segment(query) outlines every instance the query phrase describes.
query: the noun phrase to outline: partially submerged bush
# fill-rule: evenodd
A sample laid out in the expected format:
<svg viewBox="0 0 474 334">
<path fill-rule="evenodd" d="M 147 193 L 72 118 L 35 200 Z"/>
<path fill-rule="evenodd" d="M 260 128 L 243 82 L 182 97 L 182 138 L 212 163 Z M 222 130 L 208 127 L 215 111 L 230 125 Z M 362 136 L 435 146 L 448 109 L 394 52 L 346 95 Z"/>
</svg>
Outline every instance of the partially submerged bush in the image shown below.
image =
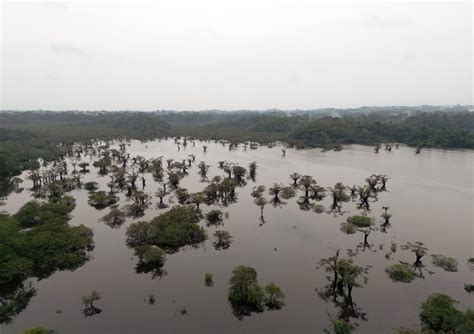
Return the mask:
<svg viewBox="0 0 474 334">
<path fill-rule="evenodd" d="M 206 287 L 210 287 L 214 285 L 213 276 L 213 274 L 211 273 L 205 273 L 205 277 L 204 279 L 205 285 Z"/>
<path fill-rule="evenodd" d="M 118 197 L 113 194 L 107 193 L 104 191 L 100 191 L 96 192 L 91 192 L 89 195 L 89 199 L 88 201 L 89 205 L 95 208 L 100 210 L 105 208 L 118 202 Z"/>
<path fill-rule="evenodd" d="M 271 310 L 279 309 L 283 307 L 285 303 L 281 300 L 286 297 L 285 296 L 285 295 L 280 288 L 275 283 L 271 282 L 265 288 L 265 305 Z"/>
<path fill-rule="evenodd" d="M 228 299 L 230 301 L 233 313 L 239 320 L 242 320 L 244 316 L 249 316 L 253 313 L 259 313 L 263 311 L 265 306 L 271 310 L 279 309 L 285 304 L 282 300 L 285 296 L 281 289 L 275 284 L 273 282 L 268 284 L 263 290 L 258 282 L 256 270 L 250 266 L 240 265 L 232 270 L 232 276 L 230 280 L 230 285 Z"/>
<path fill-rule="evenodd" d="M 104 223 L 112 228 L 117 228 L 119 227 L 125 222 L 126 218 L 126 213 L 115 207 L 111 209 L 109 213 L 102 217 L 101 219 Z"/>
<path fill-rule="evenodd" d="M 437 267 L 439 267 L 449 272 L 454 272 L 458 271 L 458 261 L 455 259 L 451 257 L 447 257 L 443 255 L 433 254 L 432 256 L 431 254 L 432 260 L 432 264 Z"/>
<path fill-rule="evenodd" d="M 373 219 L 369 217 L 360 215 L 355 215 L 347 218 L 347 223 L 348 223 L 360 228 L 364 228 L 369 227 L 373 225 Z"/>
<path fill-rule="evenodd" d="M 31 329 L 23 331 L 22 334 L 52 334 L 55 332 L 44 327 L 36 327 Z"/>
<path fill-rule="evenodd" d="M 403 263 L 395 263 L 397 264 L 393 264 L 385 269 L 385 271 L 392 280 L 393 281 L 408 283 L 412 281 L 416 278 L 416 274 L 414 270 L 410 265 Z"/>
<path fill-rule="evenodd" d="M 215 209 L 210 211 L 205 215 L 207 223 L 208 226 L 212 225 L 216 226 L 221 224 L 223 219 L 223 215 L 221 210 L 219 210 Z"/>
<path fill-rule="evenodd" d="M 188 245 L 194 246 L 204 241 L 207 237 L 203 228 L 197 225 L 199 218 L 196 212 L 193 208 L 184 206 L 177 206 L 164 213 L 156 217 L 150 222 L 139 222 L 131 224 L 127 230 L 127 243 L 130 247 L 134 247 L 146 244 L 151 245 L 155 245 L 170 253 L 178 251 L 182 247 Z"/>
<path fill-rule="evenodd" d="M 216 230 L 213 235 L 214 235 L 215 239 L 213 243 L 213 247 L 214 246 L 216 250 L 226 249 L 229 248 L 233 238 L 229 232 L 224 230 Z"/>
<path fill-rule="evenodd" d="M 91 192 L 98 190 L 99 187 L 97 182 L 91 181 L 92 182 L 88 182 L 84 183 L 83 188 L 88 191 Z"/>
</svg>

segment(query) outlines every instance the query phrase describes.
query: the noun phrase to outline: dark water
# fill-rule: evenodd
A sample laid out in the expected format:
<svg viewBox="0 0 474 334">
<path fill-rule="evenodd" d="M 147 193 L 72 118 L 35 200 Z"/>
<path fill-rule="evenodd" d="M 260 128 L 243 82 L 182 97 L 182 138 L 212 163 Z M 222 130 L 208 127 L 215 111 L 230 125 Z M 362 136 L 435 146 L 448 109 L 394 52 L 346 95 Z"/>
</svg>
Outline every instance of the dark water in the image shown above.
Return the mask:
<svg viewBox="0 0 474 334">
<path fill-rule="evenodd" d="M 334 306 L 321 300 L 314 289 L 327 284 L 326 272 L 316 269 L 316 261 L 323 257 L 334 255 L 334 250 L 340 248 L 342 253 L 363 241 L 360 234 L 346 235 L 338 228 L 348 215 L 359 213 L 354 202 L 343 203 L 343 209 L 348 211 L 342 216 L 300 210 L 294 197 L 282 208 L 265 206 L 266 225 L 259 226 L 259 208 L 253 203 L 250 193 L 253 184 L 250 180 L 245 188 L 237 188 L 238 202 L 222 210 L 228 214 L 223 227 L 234 235 L 234 241 L 228 250 L 216 251 L 212 245 L 212 237 L 199 249 L 187 249 L 168 256 L 164 267 L 168 274 L 161 279 L 152 279 L 149 274 L 135 274 L 134 267 L 137 261 L 125 243 L 125 230 L 133 220 L 129 219 L 120 229 L 114 230 L 97 220 L 109 210 L 98 211 L 87 205 L 87 191 L 79 190 L 70 193 L 78 200 L 70 224 L 85 224 L 93 229 L 96 247 L 91 260 L 75 272 L 59 272 L 44 280 L 33 283 L 38 291 L 26 309 L 9 325 L 0 325 L 0 333 L 17 333 L 25 329 L 40 325 L 65 333 L 289 333 L 319 333 L 330 325 L 327 312 L 336 313 Z M 289 173 L 311 174 L 322 186 L 331 186 L 340 181 L 347 185 L 363 184 L 366 177 L 374 173 L 390 175 L 386 191 L 379 194 L 379 200 L 372 204 L 370 215 L 380 222 L 381 206 L 389 206 L 393 215 L 388 233 L 374 232 L 368 237 L 375 251 L 361 252 L 354 260 L 359 265 L 372 265 L 367 285 L 353 292 L 353 300 L 367 315 L 368 321 L 357 320 L 359 333 L 388 333 L 395 327 L 417 325 L 420 304 L 433 292 L 446 293 L 459 301 L 462 309 L 473 305 L 473 300 L 464 289 L 464 283 L 472 283 L 472 274 L 466 264 L 467 258 L 473 256 L 473 151 L 424 150 L 416 156 L 412 147 L 374 154 L 372 147 L 350 146 L 343 151 L 322 153 L 318 150 L 288 150 L 285 158 L 278 147 L 231 151 L 219 144 L 207 143 L 208 153 L 202 153 L 202 142 L 178 151 L 173 141 L 133 142 L 126 150 L 134 155 L 183 159 L 190 154 L 197 154 L 196 163 L 202 160 L 211 165 L 208 176 L 224 175 L 217 167 L 217 161 L 226 160 L 247 167 L 251 161 L 257 161 L 257 183 L 269 187 L 275 182 L 290 184 Z M 233 315 L 227 300 L 228 282 L 232 269 L 240 263 L 256 267 L 261 285 L 273 281 L 286 293 L 286 306 L 278 311 L 268 311 L 238 320 Z M 455 257 L 459 262 L 459 271 L 451 274 L 435 267 L 434 274 L 408 284 L 392 282 L 383 271 L 385 267 L 399 260 L 413 261 L 413 254 L 399 248 L 391 261 L 384 258 L 392 241 L 400 245 L 408 241 L 423 241 L 432 253 Z M 86 318 L 81 313 L 81 297 L 95 289 L 100 291 L 103 298 L 96 304 L 104 311 L 98 315 Z M 26 190 L 19 194 L 11 194 L 2 209 L 14 214 L 30 197 Z M 180 184 L 192 191 L 204 189 L 194 166 Z M 99 177 L 93 169 L 83 181 L 98 180 L 105 191 L 109 176 Z M 215 285 L 210 288 L 203 286 L 205 272 L 213 272 Z M 158 187 L 149 174 L 145 191 L 153 194 Z M 153 207 L 141 219 L 148 220 L 161 212 Z M 151 292 L 158 298 L 153 306 L 144 301 Z M 189 314 L 182 316 L 178 311 L 185 306 Z M 432 267 L 428 255 L 424 262 Z M 215 228 L 206 228 L 210 236 Z M 213 208 L 203 205 L 203 212 Z M 331 199 L 322 202 L 327 208 Z M 385 250 L 377 250 L 382 243 Z"/>
</svg>

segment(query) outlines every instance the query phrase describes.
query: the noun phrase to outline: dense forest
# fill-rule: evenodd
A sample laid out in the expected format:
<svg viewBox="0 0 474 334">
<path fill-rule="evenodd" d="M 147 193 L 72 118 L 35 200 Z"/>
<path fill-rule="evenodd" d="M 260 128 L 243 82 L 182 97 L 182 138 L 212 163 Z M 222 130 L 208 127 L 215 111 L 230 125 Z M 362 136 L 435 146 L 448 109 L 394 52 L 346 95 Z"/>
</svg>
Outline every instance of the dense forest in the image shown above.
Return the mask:
<svg viewBox="0 0 474 334">
<path fill-rule="evenodd" d="M 86 142 L 92 139 L 131 138 L 156 138 L 174 136 L 184 136 L 205 139 L 224 139 L 234 142 L 253 141 L 263 143 L 279 141 L 298 148 L 320 147 L 325 148 L 339 147 L 345 144 L 360 144 L 373 145 L 381 143 L 402 143 L 412 146 L 425 147 L 474 149 L 474 114 L 468 108 L 460 107 L 444 108 L 428 107 L 418 108 L 394 107 L 392 108 L 363 108 L 346 110 L 330 109 L 286 112 L 274 110 L 264 112 L 250 111 L 240 111 L 224 112 L 219 111 L 187 112 L 160 111 L 154 112 L 86 112 L 68 111 L 62 112 L 40 111 L 17 112 L 3 111 L 0 115 L 0 178 L 4 180 L 16 175 L 21 171 L 35 166 L 39 157 L 48 160 L 63 156 L 68 145 L 78 141 Z"/>
</svg>

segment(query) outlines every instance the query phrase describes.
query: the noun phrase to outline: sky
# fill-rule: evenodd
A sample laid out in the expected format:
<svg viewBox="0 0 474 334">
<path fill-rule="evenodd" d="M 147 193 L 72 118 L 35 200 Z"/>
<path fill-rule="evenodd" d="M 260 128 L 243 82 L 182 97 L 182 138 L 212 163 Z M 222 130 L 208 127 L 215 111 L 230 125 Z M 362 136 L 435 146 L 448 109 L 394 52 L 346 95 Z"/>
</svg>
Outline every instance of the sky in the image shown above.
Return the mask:
<svg viewBox="0 0 474 334">
<path fill-rule="evenodd" d="M 471 2 L 360 2 L 323 2 L 315 0 L 185 0 L 120 2 L 116 1 L 77 1 L 43 2 L 3 1 L 1 7 L 1 26 L 0 109 L 9 110 L 167 110 L 308 109 L 328 107 L 346 108 L 364 106 L 473 104 L 473 20 L 473 6 Z"/>
</svg>

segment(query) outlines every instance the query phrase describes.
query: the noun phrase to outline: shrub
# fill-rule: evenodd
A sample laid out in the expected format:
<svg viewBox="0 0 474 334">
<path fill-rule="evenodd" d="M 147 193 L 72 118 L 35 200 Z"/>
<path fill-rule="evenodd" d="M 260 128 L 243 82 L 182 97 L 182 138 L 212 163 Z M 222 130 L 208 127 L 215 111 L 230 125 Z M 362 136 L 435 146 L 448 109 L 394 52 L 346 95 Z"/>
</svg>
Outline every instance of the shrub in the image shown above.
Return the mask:
<svg viewBox="0 0 474 334">
<path fill-rule="evenodd" d="M 416 274 L 414 270 L 410 265 L 403 263 L 395 263 L 397 264 L 393 264 L 385 269 L 385 271 L 392 280 L 393 281 L 408 283 L 412 281 L 416 278 Z"/>
</svg>

